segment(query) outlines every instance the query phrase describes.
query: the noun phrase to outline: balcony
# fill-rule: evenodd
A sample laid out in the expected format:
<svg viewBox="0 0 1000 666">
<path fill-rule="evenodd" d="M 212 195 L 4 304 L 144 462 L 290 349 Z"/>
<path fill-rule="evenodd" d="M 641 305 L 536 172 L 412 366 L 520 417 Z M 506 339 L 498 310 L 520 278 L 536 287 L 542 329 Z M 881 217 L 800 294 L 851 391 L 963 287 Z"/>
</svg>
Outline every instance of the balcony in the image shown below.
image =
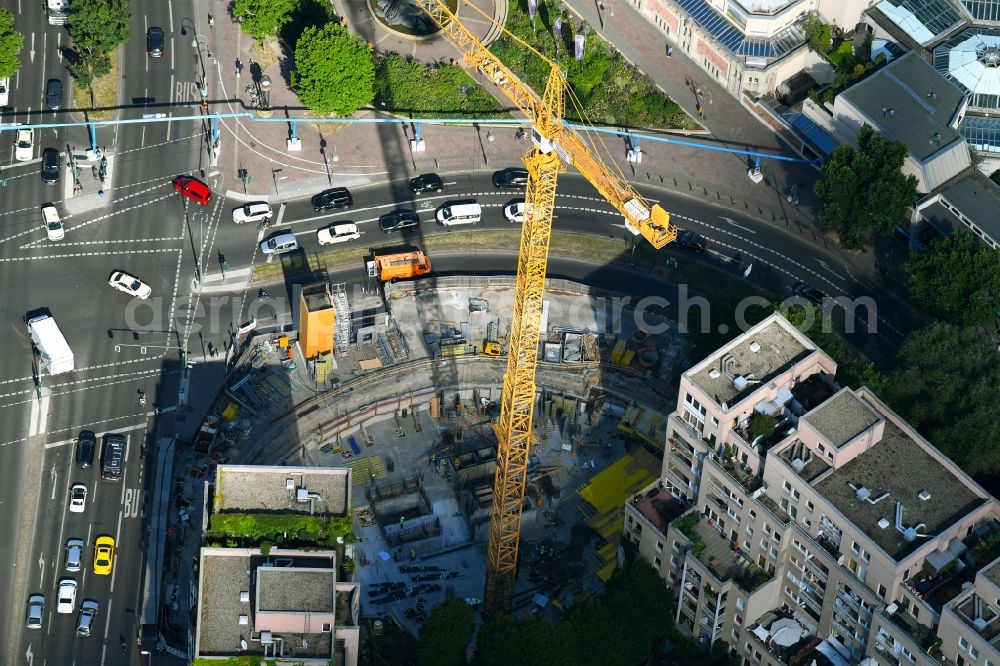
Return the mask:
<svg viewBox="0 0 1000 666">
<path fill-rule="evenodd" d="M 918 572 L 903 583 L 916 597 L 929 605 L 939 614 L 944 606 L 960 594 L 965 583 L 974 581 L 975 573 L 973 567 L 969 567 L 956 558 L 937 571 L 926 561 Z"/>
<path fill-rule="evenodd" d="M 732 580 L 747 593 L 751 593 L 771 579 L 770 575 L 748 559 L 742 551 L 736 548 L 734 544 L 720 535 L 714 526 L 710 526 L 699 514 L 691 513 L 675 521 L 674 525 L 684 533 L 692 543 L 691 554 L 695 557 L 720 581 Z M 693 515 L 698 520 L 691 520 Z"/>
<path fill-rule="evenodd" d="M 755 498 L 771 513 L 774 518 L 786 526 L 791 521 L 791 517 L 776 503 L 765 493 L 762 491 Z"/>
<path fill-rule="evenodd" d="M 927 652 L 936 642 L 936 636 L 931 628 L 920 624 L 910 615 L 901 609 L 888 616 L 893 625 L 914 641 L 921 651 Z"/>
<path fill-rule="evenodd" d="M 669 523 L 685 512 L 685 508 L 668 492 L 658 484 L 644 493 L 639 494 L 633 497 L 632 506 L 658 530 L 665 536 Z"/>
<path fill-rule="evenodd" d="M 756 475 L 752 475 L 748 466 L 740 464 L 732 459 L 724 459 L 716 462 L 734 481 L 744 488 L 747 493 L 751 494 L 762 486 L 762 482 Z"/>
<path fill-rule="evenodd" d="M 955 612 L 959 615 L 966 624 L 973 628 L 986 640 L 991 643 L 1000 636 L 1000 613 L 991 603 L 975 594 L 973 594 L 954 607 Z"/>
<path fill-rule="evenodd" d="M 835 542 L 826 535 L 824 534 L 819 534 L 815 539 L 816 543 L 820 546 L 832 556 L 837 559 L 840 555 L 840 548 L 839 543 Z"/>
<path fill-rule="evenodd" d="M 815 658 L 814 653 L 816 645 L 821 642 L 816 636 L 805 633 L 805 629 L 794 620 L 791 613 L 781 610 L 772 610 L 761 616 L 758 622 L 751 626 L 747 636 L 763 646 L 768 652 L 776 657 L 780 662 L 794 666 L 813 663 L 821 664 L 828 663 L 824 657 Z"/>
</svg>

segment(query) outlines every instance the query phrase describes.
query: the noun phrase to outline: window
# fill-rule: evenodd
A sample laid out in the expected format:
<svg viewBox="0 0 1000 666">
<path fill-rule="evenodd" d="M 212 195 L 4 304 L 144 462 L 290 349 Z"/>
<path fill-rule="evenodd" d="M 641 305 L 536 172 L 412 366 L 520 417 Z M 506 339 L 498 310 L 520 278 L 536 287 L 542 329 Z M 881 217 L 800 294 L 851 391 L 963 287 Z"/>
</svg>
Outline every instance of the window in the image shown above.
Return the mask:
<svg viewBox="0 0 1000 666">
<path fill-rule="evenodd" d="M 776 542 L 780 542 L 780 537 L 779 533 L 776 531 L 771 534 L 772 541 L 773 540 Z"/>
<path fill-rule="evenodd" d="M 794 501 L 798 501 L 799 500 L 801 496 L 799 491 L 793 489 L 792 493 L 792 497 Z"/>
<path fill-rule="evenodd" d="M 749 513 L 749 517 L 750 521 L 754 521 L 756 519 L 756 515 L 755 511 L 751 510 Z"/>
<path fill-rule="evenodd" d="M 783 488 L 785 492 L 791 492 L 792 488 L 791 484 L 786 480 L 784 480 L 783 483 Z"/>
<path fill-rule="evenodd" d="M 969 656 L 973 661 L 977 661 L 979 657 L 979 652 L 977 648 L 973 646 L 970 646 L 969 651 Z"/>
<path fill-rule="evenodd" d="M 811 513 L 815 509 L 814 505 L 812 501 L 807 500 L 805 504 L 806 508 L 807 511 Z"/>
<path fill-rule="evenodd" d="M 851 550 L 854 554 L 860 554 L 861 550 L 861 549 L 856 541 L 852 541 Z"/>
<path fill-rule="evenodd" d="M 770 535 L 771 533 L 771 528 L 769 524 L 765 522 L 763 526 L 763 530 L 765 534 Z"/>
<path fill-rule="evenodd" d="M 878 595 L 884 599 L 887 591 L 884 585 L 880 584 L 878 586 Z"/>
<path fill-rule="evenodd" d="M 332 625 L 329 623 L 323 623 L 322 626 L 322 632 L 327 633 L 325 632 L 330 632 L 332 629 Z"/>
<path fill-rule="evenodd" d="M 803 519 L 803 524 L 807 531 L 811 531 L 812 523 L 810 519 L 806 518 Z"/>
<path fill-rule="evenodd" d="M 742 598 L 738 597 L 737 598 L 736 603 L 736 607 L 738 611 L 742 611 L 741 612 L 745 610 L 745 602 Z"/>
<path fill-rule="evenodd" d="M 662 553 L 663 549 L 663 545 L 662 542 L 657 541 L 655 544 L 655 549 L 657 553 Z"/>
<path fill-rule="evenodd" d="M 719 425 L 719 421 L 716 417 L 712 416 L 711 419 L 712 427 L 717 429 Z"/>
<path fill-rule="evenodd" d="M 662 566 L 662 562 L 660 558 L 656 557 L 655 559 L 654 557 L 654 565 L 657 570 Z"/>
<path fill-rule="evenodd" d="M 783 497 L 780 501 L 780 505 L 783 510 L 787 512 L 789 507 L 789 504 L 788 499 Z"/>
</svg>

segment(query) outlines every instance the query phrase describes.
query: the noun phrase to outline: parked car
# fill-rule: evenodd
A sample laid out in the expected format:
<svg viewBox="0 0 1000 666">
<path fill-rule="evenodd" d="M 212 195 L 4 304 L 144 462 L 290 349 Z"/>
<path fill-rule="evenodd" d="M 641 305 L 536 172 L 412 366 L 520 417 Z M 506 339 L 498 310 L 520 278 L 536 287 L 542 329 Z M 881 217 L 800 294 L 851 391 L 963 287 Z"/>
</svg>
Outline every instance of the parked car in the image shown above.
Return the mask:
<svg viewBox="0 0 1000 666">
<path fill-rule="evenodd" d="M 527 185 L 529 177 L 527 170 L 523 168 L 509 167 L 496 172 L 492 175 L 492 181 L 494 186 L 499 189 L 510 188 L 523 188 Z"/>
<path fill-rule="evenodd" d="M 208 185 L 193 177 L 181 175 L 174 178 L 172 182 L 175 190 L 183 196 L 196 202 L 202 205 L 206 205 L 211 201 L 212 193 Z"/>
<path fill-rule="evenodd" d="M 84 484 L 78 483 L 72 486 L 70 490 L 70 496 L 69 511 L 73 513 L 83 513 L 85 508 L 87 493 L 87 488 Z"/>
<path fill-rule="evenodd" d="M 519 198 L 513 200 L 503 208 L 503 212 L 505 219 L 512 223 L 522 223 L 524 220 L 524 216 L 526 205 L 523 198 Z"/>
<path fill-rule="evenodd" d="M 327 245 L 340 243 L 359 239 L 360 235 L 357 225 L 350 223 L 340 223 L 331 225 L 317 231 L 317 239 L 320 245 Z"/>
<path fill-rule="evenodd" d="M 63 102 L 63 84 L 61 80 L 57 79 L 49 79 L 46 86 L 46 105 L 49 110 L 58 110 L 62 108 Z"/>
<path fill-rule="evenodd" d="M 98 602 L 89 599 L 82 602 L 80 612 L 78 618 L 76 632 L 78 636 L 89 637 L 92 633 L 94 624 L 99 608 Z"/>
<path fill-rule="evenodd" d="M 411 190 L 414 194 L 418 194 L 432 191 L 441 193 L 443 189 L 443 182 L 439 175 L 435 173 L 429 173 L 427 174 L 422 174 L 410 180 L 410 186 Z"/>
<path fill-rule="evenodd" d="M 61 166 L 61 158 L 60 153 L 55 149 L 51 148 L 47 148 L 43 151 L 41 177 L 44 184 L 54 184 L 59 181 Z"/>
<path fill-rule="evenodd" d="M 151 294 L 151 287 L 135 276 L 124 271 L 116 270 L 111 273 L 108 280 L 108 284 L 113 288 L 141 300 L 147 299 Z"/>
<path fill-rule="evenodd" d="M 805 299 L 816 305 L 822 306 L 825 301 L 828 297 L 825 293 L 808 284 L 803 282 L 799 282 L 792 288 L 795 295 Z"/>
<path fill-rule="evenodd" d="M 76 463 L 79 468 L 86 469 L 90 467 L 93 463 L 96 447 L 96 434 L 88 430 L 84 430 L 79 433 L 77 440 L 77 450 Z"/>
<path fill-rule="evenodd" d="M 66 614 L 73 613 L 75 609 L 75 604 L 78 585 L 76 581 L 72 579 L 62 579 L 59 584 L 57 596 L 57 613 Z"/>
<path fill-rule="evenodd" d="M 84 540 L 77 538 L 69 538 L 65 545 L 65 570 L 71 572 L 79 572 L 82 567 L 83 552 L 85 545 Z"/>
<path fill-rule="evenodd" d="M 233 222 L 238 224 L 249 223 L 258 223 L 264 220 L 269 220 L 272 216 L 272 210 L 270 206 L 267 202 L 249 202 L 242 206 L 233 209 L 232 216 Z"/>
<path fill-rule="evenodd" d="M 41 208 L 42 218 L 46 231 L 48 240 L 53 241 L 61 241 L 65 236 L 65 231 L 58 211 L 53 204 L 44 204 Z"/>
<path fill-rule="evenodd" d="M 701 235 L 689 230 L 681 230 L 678 234 L 675 243 L 680 247 L 701 252 L 705 251 L 706 247 L 706 239 Z"/>
<path fill-rule="evenodd" d="M 162 28 L 154 26 L 150 26 L 147 31 L 147 55 L 154 58 L 161 58 L 164 54 L 164 32 Z"/>
<path fill-rule="evenodd" d="M 0 78 L 0 107 L 4 107 L 8 106 L 9 102 L 9 92 L 10 78 Z"/>
<path fill-rule="evenodd" d="M 311 202 L 316 211 L 322 211 L 349 207 L 353 205 L 353 198 L 348 189 L 344 187 L 336 187 L 327 189 L 312 197 Z"/>
<path fill-rule="evenodd" d="M 380 216 L 378 223 L 381 230 L 386 233 L 418 227 L 420 221 L 419 216 L 414 210 L 397 210 L 390 213 Z"/>
<path fill-rule="evenodd" d="M 42 621 L 43 617 L 45 600 L 43 595 L 39 594 L 32 594 L 28 600 L 26 618 L 26 624 L 27 628 L 36 629 L 40 629 L 42 625 Z"/>
<path fill-rule="evenodd" d="M 115 539 L 108 535 L 97 536 L 95 543 L 93 570 L 95 575 L 110 575 L 112 571 L 115 546 Z"/>
<path fill-rule="evenodd" d="M 33 157 L 33 138 L 34 134 L 33 129 L 28 128 L 26 129 L 19 129 L 16 134 L 15 149 L 15 160 L 20 161 L 30 161 Z"/>
</svg>

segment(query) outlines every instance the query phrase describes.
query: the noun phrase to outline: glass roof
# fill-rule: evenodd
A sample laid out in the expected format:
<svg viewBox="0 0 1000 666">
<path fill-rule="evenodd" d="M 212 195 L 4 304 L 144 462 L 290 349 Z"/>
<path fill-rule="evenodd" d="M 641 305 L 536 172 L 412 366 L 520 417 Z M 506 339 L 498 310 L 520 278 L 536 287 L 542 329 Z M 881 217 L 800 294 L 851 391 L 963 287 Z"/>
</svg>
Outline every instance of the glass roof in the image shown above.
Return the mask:
<svg viewBox="0 0 1000 666">
<path fill-rule="evenodd" d="M 778 59 L 805 42 L 805 36 L 799 25 L 796 23 L 771 36 L 747 35 L 709 5 L 706 0 L 677 0 L 677 4 L 691 16 L 692 20 L 718 40 L 725 47 L 738 56 L 772 59 Z"/>
<path fill-rule="evenodd" d="M 979 151 L 1000 153 L 1000 118 L 989 118 L 978 116 L 967 116 L 960 125 L 959 130 L 970 148 Z"/>
<path fill-rule="evenodd" d="M 957 84 L 968 94 L 970 107 L 984 109 L 1000 109 L 1000 30 L 972 29 L 963 31 L 958 35 L 935 49 L 933 55 L 933 64 L 937 71 Z"/>
<path fill-rule="evenodd" d="M 963 20 L 957 11 L 947 0 L 883 0 L 877 4 L 877 8 L 918 43 L 925 44 L 944 33 Z"/>
<path fill-rule="evenodd" d="M 962 0 L 962 3 L 973 18 L 978 21 L 983 21 L 1000 22 L 1000 0 Z"/>
</svg>

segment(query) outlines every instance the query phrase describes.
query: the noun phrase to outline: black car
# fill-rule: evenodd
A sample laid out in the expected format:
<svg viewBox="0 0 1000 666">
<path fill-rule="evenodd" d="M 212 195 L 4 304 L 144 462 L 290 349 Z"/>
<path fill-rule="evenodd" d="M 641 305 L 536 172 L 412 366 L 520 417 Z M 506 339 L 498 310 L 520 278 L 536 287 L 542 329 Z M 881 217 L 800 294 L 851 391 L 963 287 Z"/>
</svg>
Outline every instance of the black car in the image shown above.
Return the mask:
<svg viewBox="0 0 1000 666">
<path fill-rule="evenodd" d="M 409 210 L 399 210 L 383 215 L 379 219 L 379 228 L 386 233 L 396 231 L 417 227 L 419 224 L 419 216 L 415 211 Z"/>
<path fill-rule="evenodd" d="M 437 174 L 431 173 L 426 174 L 422 174 L 410 180 L 410 186 L 411 190 L 414 194 L 418 194 L 431 191 L 442 192 L 443 188 L 443 181 Z"/>
<path fill-rule="evenodd" d="M 102 466 L 101 475 L 103 479 L 117 481 L 121 479 L 123 474 L 124 464 L 127 443 L 124 435 L 113 433 L 103 435 L 103 441 L 101 461 Z"/>
<path fill-rule="evenodd" d="M 817 305 L 822 306 L 825 301 L 828 297 L 825 293 L 806 283 L 800 282 L 793 287 L 793 292 L 795 295 L 805 299 Z"/>
<path fill-rule="evenodd" d="M 60 79 L 51 79 L 47 81 L 46 90 L 46 98 L 47 108 L 51 110 L 60 110 L 63 104 L 63 85 Z"/>
<path fill-rule="evenodd" d="M 496 172 L 492 176 L 493 185 L 497 188 L 522 188 L 527 185 L 529 177 L 527 169 L 519 168 L 509 167 Z"/>
<path fill-rule="evenodd" d="M 43 151 L 42 158 L 42 168 L 41 175 L 42 181 L 46 184 L 56 184 L 59 180 L 61 165 L 61 158 L 60 153 L 55 149 L 51 148 L 47 148 Z"/>
<path fill-rule="evenodd" d="M 704 252 L 706 248 L 706 239 L 702 236 L 692 231 L 687 230 L 683 230 L 679 232 L 675 241 L 678 246 L 700 252 Z"/>
<path fill-rule="evenodd" d="M 353 198 L 348 189 L 343 187 L 326 189 L 318 194 L 312 197 L 311 201 L 312 205 L 316 211 L 322 211 L 332 209 L 336 209 L 349 207 L 353 205 Z"/>
<path fill-rule="evenodd" d="M 147 29 L 147 55 L 156 58 L 162 57 L 164 53 L 164 32 L 162 28 L 154 26 Z"/>
<path fill-rule="evenodd" d="M 84 430 L 79 433 L 77 440 L 77 448 L 76 463 L 79 468 L 86 469 L 92 465 L 96 449 L 96 436 L 92 431 Z"/>
</svg>

